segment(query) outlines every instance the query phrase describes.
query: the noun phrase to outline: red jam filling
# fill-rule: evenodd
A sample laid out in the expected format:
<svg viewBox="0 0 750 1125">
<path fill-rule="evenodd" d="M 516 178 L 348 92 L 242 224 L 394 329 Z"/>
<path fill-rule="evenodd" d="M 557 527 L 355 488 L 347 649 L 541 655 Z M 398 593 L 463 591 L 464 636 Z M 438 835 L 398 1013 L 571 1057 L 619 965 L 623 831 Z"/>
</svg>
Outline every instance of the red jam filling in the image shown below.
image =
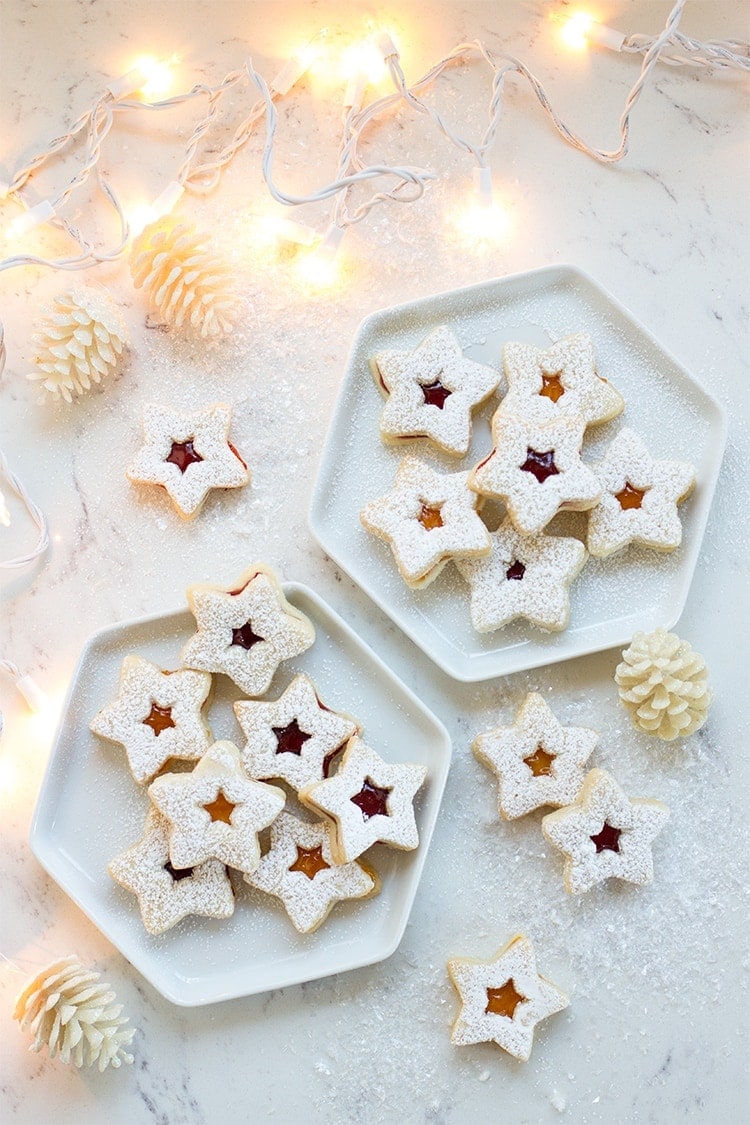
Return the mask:
<svg viewBox="0 0 750 1125">
<path fill-rule="evenodd" d="M 359 807 L 365 821 L 377 815 L 390 816 L 386 800 L 391 792 L 391 788 L 381 788 L 375 785 L 371 778 L 367 777 L 364 781 L 360 792 L 350 798 L 351 802 Z"/>
<path fill-rule="evenodd" d="M 619 853 L 619 841 L 621 834 L 621 830 L 605 822 L 600 832 L 590 837 L 591 841 L 595 844 L 597 854 L 607 850 Z"/>
<path fill-rule="evenodd" d="M 421 386 L 425 404 L 435 406 L 442 411 L 446 401 L 452 392 L 444 386 L 438 377 L 430 384 Z"/>
<path fill-rule="evenodd" d="M 169 860 L 162 867 L 168 872 L 174 882 L 178 882 L 183 879 L 189 877 L 194 873 L 194 868 L 190 867 L 182 869 L 175 869 Z"/>
<path fill-rule="evenodd" d="M 273 727 L 272 730 L 277 740 L 276 754 L 291 753 L 299 756 L 303 746 L 312 736 L 300 728 L 295 717 L 286 727 Z"/>
<path fill-rule="evenodd" d="M 508 568 L 505 574 L 506 580 L 522 580 L 525 574 L 526 568 L 523 563 L 515 559 Z"/>
<path fill-rule="evenodd" d="M 239 646 L 247 650 L 251 649 L 253 645 L 264 640 L 262 636 L 256 634 L 253 630 L 252 623 L 249 621 L 242 626 L 232 630 L 232 645 Z"/>
<path fill-rule="evenodd" d="M 523 471 L 530 472 L 540 484 L 550 477 L 560 473 L 554 461 L 554 450 L 540 452 L 528 447 L 526 461 L 519 467 Z"/>
<path fill-rule="evenodd" d="M 179 468 L 180 472 L 184 474 L 190 465 L 204 461 L 194 448 L 193 439 L 190 439 L 183 443 L 173 442 L 169 453 L 165 460 L 176 465 Z"/>
</svg>

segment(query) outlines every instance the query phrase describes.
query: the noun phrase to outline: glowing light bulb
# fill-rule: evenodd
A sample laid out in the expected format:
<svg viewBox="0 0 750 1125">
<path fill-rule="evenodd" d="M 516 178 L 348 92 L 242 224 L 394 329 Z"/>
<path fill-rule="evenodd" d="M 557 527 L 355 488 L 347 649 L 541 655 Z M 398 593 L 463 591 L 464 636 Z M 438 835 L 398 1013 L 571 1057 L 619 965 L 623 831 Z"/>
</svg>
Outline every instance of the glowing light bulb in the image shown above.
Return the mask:
<svg viewBox="0 0 750 1125">
<path fill-rule="evenodd" d="M 137 88 L 140 93 L 149 101 L 157 101 L 163 99 L 170 91 L 174 81 L 173 66 L 178 61 L 175 55 L 167 59 L 156 59 L 152 57 L 143 57 L 136 62 L 134 69 L 140 72 L 141 80 Z"/>
<path fill-rule="evenodd" d="M 6 240 L 11 241 L 17 240 L 30 231 L 54 218 L 56 212 L 50 202 L 45 200 L 17 216 L 8 226 L 5 233 Z"/>
<path fill-rule="evenodd" d="M 128 209 L 128 224 L 132 236 L 137 236 L 149 225 L 164 216 L 170 214 L 181 197 L 184 193 L 184 188 L 176 181 L 172 181 L 156 199 L 150 203 L 140 203 Z"/>
<path fill-rule="evenodd" d="M 330 289 L 337 283 L 340 277 L 340 262 L 338 256 L 338 249 L 345 233 L 344 229 L 333 225 L 328 230 L 317 248 L 311 253 L 306 255 L 301 259 L 297 268 L 297 274 L 300 281 L 313 289 Z"/>
<path fill-rule="evenodd" d="M 560 36 L 564 43 L 572 49 L 580 51 L 585 49 L 588 45 L 591 30 L 595 22 L 594 18 L 590 13 L 579 11 L 574 13 L 564 22 L 560 32 Z"/>
<path fill-rule="evenodd" d="M 347 82 L 355 82 L 362 79 L 368 84 L 377 84 L 386 75 L 386 64 L 382 53 L 372 39 L 362 42 L 352 44 L 343 51 L 340 61 L 340 72 L 343 79 Z"/>
</svg>

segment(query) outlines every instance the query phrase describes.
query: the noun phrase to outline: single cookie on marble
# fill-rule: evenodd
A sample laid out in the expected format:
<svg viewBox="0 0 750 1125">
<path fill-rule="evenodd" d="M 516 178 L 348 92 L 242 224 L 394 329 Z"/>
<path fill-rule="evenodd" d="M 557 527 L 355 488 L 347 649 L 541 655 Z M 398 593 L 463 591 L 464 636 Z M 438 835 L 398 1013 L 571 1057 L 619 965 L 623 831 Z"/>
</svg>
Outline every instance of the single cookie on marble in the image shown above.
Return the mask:
<svg viewBox="0 0 750 1125">
<path fill-rule="evenodd" d="M 541 695 L 533 691 L 527 694 L 517 712 L 512 726 L 494 728 L 477 736 L 472 743 L 473 754 L 498 778 L 498 807 L 503 819 L 515 819 L 545 805 L 562 806 L 571 804 L 581 791 L 585 777 L 584 767 L 598 740 L 598 734 L 594 729 L 561 725 Z"/>
<path fill-rule="evenodd" d="M 413 850 L 419 845 L 419 840 L 413 807 L 414 796 L 425 780 L 427 770 L 423 765 L 386 762 L 356 735 L 347 745 L 341 764 L 336 775 L 300 790 L 300 799 L 307 807 L 330 818 L 333 824 L 332 855 L 339 864 L 351 862 L 377 842 L 402 850 Z"/>
<path fill-rule="evenodd" d="M 587 775 L 580 793 L 575 803 L 543 816 L 542 829 L 545 838 L 565 855 L 564 878 L 566 889 L 573 894 L 583 893 L 593 886 L 610 878 L 617 878 L 639 885 L 650 883 L 653 878 L 653 861 L 651 845 L 669 816 L 669 808 L 661 802 L 653 799 L 629 799 L 611 775 L 600 769 L 592 769 Z"/>
<path fill-rule="evenodd" d="M 288 602 L 274 574 L 266 566 L 255 564 L 246 570 L 237 581 L 228 587 L 199 583 L 188 588 L 186 595 L 199 629 L 183 649 L 182 660 L 186 667 L 227 674 L 248 696 L 260 696 L 267 690 L 280 663 L 301 654 L 313 644 L 315 637 L 314 627 L 307 617 Z"/>
<path fill-rule="evenodd" d="M 489 961 L 455 957 L 448 961 L 448 973 L 461 999 L 461 1009 L 451 1031 L 451 1042 L 456 1045 L 468 1045 L 483 1042 L 494 1042 L 518 1060 L 527 1061 L 530 1056 L 536 1024 L 568 1006 L 570 1001 L 566 994 L 538 973 L 532 943 L 524 935 L 517 935 Z"/>
<path fill-rule="evenodd" d="M 470 587 L 470 609 L 472 624 L 478 632 L 484 633 L 493 631 L 520 617 L 547 631 L 559 631 L 566 628 L 570 617 L 570 586 L 586 562 L 587 552 L 582 543 L 574 538 L 541 534 L 530 536 L 518 532 L 507 517 L 494 532 L 490 533 L 491 552 L 483 558 L 456 560 L 456 566 Z"/>
<path fill-rule="evenodd" d="M 494 449 L 473 471 L 469 479 L 469 487 L 480 493 L 504 499 L 509 515 L 517 529 L 527 535 L 539 534 L 559 510 L 585 510 L 593 507 L 601 498 L 601 486 L 589 467 L 583 463 L 580 456 L 585 423 L 572 415 L 546 421 L 533 421 L 515 415 L 496 413 L 492 425 Z"/>
<path fill-rule="evenodd" d="M 360 513 L 361 522 L 366 529 L 386 541 L 390 547 L 404 581 L 413 588 L 424 587 L 434 580 L 448 560 L 480 556 L 490 551 L 490 536 L 477 511 L 479 497 L 468 488 L 469 472 L 441 473 L 417 457 L 407 456 L 400 462 L 393 486 L 386 494 L 368 503 Z"/>
<path fill-rule="evenodd" d="M 270 701 L 237 701 L 234 705 L 235 713 L 247 741 L 240 751 L 243 766 L 250 777 L 258 779 L 280 778 L 297 790 L 328 777 L 333 760 L 353 735 L 362 732 L 359 724 L 349 716 L 332 710 L 321 702 L 313 682 L 306 674 L 296 675 L 279 699 Z"/>
<path fill-rule="evenodd" d="M 654 460 L 640 437 L 632 429 L 624 428 L 616 435 L 600 461 L 591 464 L 591 468 L 602 489 L 601 500 L 589 515 L 587 545 L 593 557 L 606 557 L 633 543 L 662 552 L 673 551 L 681 544 L 682 529 L 677 507 L 692 492 L 695 482 L 695 469 L 686 462 Z"/>
<path fill-rule="evenodd" d="M 372 897 L 380 891 L 380 880 L 375 871 L 360 860 L 339 864 L 334 859 L 331 851 L 329 826 L 326 822 L 309 823 L 283 811 L 271 826 L 271 844 L 254 873 L 245 876 L 245 881 L 252 886 L 279 898 L 296 929 L 303 933 L 311 933 L 321 925 L 337 902 Z"/>
<path fill-rule="evenodd" d="M 211 692 L 212 678 L 205 672 L 191 670 L 163 671 L 140 656 L 130 655 L 123 660 L 116 698 L 99 711 L 89 725 L 95 734 L 124 746 L 133 778 L 140 784 L 148 782 L 170 759 L 196 761 L 203 755 L 213 740 L 202 710 Z"/>
<path fill-rule="evenodd" d="M 468 451 L 472 429 L 472 410 L 491 395 L 501 381 L 501 372 L 466 358 L 454 333 L 447 327 L 439 326 L 412 351 L 390 349 L 379 352 L 370 360 L 374 379 L 387 398 L 380 419 L 380 434 L 386 442 L 396 442 L 408 438 L 428 438 L 447 453 L 462 457 Z"/>
<path fill-rule="evenodd" d="M 217 403 L 203 410 L 185 416 L 155 405 L 147 405 L 144 411 L 144 444 L 127 470 L 127 476 L 132 482 L 159 485 L 166 490 L 180 515 L 188 519 L 194 518 L 210 490 L 241 487 L 250 480 L 247 466 L 228 438 L 232 410 L 227 404 Z"/>
<path fill-rule="evenodd" d="M 113 859 L 108 866 L 108 871 L 113 880 L 137 896 L 144 925 L 149 933 L 157 935 L 167 931 L 189 914 L 221 919 L 233 915 L 235 902 L 232 886 L 225 865 L 217 860 L 209 860 L 197 866 L 178 869 L 172 866 L 169 851 L 169 821 L 153 806 L 147 814 L 144 836 L 134 845 Z"/>
<path fill-rule="evenodd" d="M 169 852 L 172 865 L 179 869 L 194 867 L 210 859 L 216 859 L 227 866 L 248 874 L 254 871 L 260 860 L 258 834 L 275 820 L 285 804 L 285 794 L 280 788 L 247 778 L 241 764 L 239 750 L 230 741 L 218 741 L 209 748 L 191 773 L 166 773 L 157 777 L 148 790 L 152 803 L 169 821 Z"/>
<path fill-rule="evenodd" d="M 612 385 L 598 374 L 595 366 L 593 342 L 587 333 L 577 333 L 559 340 L 546 349 L 515 341 L 505 343 L 503 350 L 503 363 L 508 386 L 508 391 L 499 408 L 501 414 L 516 413 L 533 420 L 544 420 L 567 414 L 580 417 L 587 426 L 606 422 L 620 414 L 624 407 L 624 399 Z"/>
</svg>

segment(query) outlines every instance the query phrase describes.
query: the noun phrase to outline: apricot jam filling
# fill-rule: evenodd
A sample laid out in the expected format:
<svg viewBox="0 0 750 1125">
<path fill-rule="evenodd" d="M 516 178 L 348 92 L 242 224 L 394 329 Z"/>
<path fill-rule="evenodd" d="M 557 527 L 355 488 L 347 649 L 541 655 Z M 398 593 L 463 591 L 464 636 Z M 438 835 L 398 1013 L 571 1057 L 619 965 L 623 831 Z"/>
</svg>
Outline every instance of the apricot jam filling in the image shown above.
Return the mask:
<svg viewBox="0 0 750 1125">
<path fill-rule="evenodd" d="M 377 815 L 390 816 L 386 800 L 391 792 L 391 788 L 381 788 L 375 785 L 371 778 L 367 777 L 364 781 L 360 792 L 350 798 L 351 802 L 359 807 L 365 821 Z"/>
<path fill-rule="evenodd" d="M 528 447 L 526 461 L 520 466 L 521 470 L 531 473 L 541 485 L 549 477 L 560 474 L 554 459 L 554 450 L 540 452 Z"/>
<path fill-rule="evenodd" d="M 163 708 L 152 702 L 151 709 L 148 715 L 143 721 L 143 725 L 149 726 L 157 737 L 164 731 L 175 727 L 176 725 L 172 717 L 172 707 L 167 707 Z"/>
<path fill-rule="evenodd" d="M 173 442 L 169 453 L 165 460 L 170 463 L 175 464 L 179 469 L 183 475 L 191 464 L 202 462 L 203 460 L 199 453 L 195 450 L 192 438 L 184 442 Z"/>
<path fill-rule="evenodd" d="M 561 378 L 562 371 L 552 373 L 542 373 L 542 387 L 538 394 L 542 397 L 546 397 L 555 403 L 565 394 L 565 388 L 562 383 Z"/>
<path fill-rule="evenodd" d="M 311 881 L 319 872 L 329 868 L 330 864 L 323 858 L 321 845 L 308 849 L 297 845 L 297 858 L 288 869 L 291 872 L 301 872 Z"/>
<path fill-rule="evenodd" d="M 212 822 L 220 822 L 231 824 L 231 816 L 237 804 L 230 802 L 224 793 L 220 788 L 214 801 L 202 806 L 210 815 Z"/>
<path fill-rule="evenodd" d="M 487 1004 L 484 1012 L 500 1015 L 513 1019 L 517 1005 L 527 999 L 516 990 L 512 977 L 498 988 L 487 988 Z"/>
<path fill-rule="evenodd" d="M 439 507 L 433 507 L 423 503 L 419 514 L 417 517 L 419 523 L 428 531 L 442 527 L 444 523 Z"/>
<path fill-rule="evenodd" d="M 619 842 L 621 834 L 621 830 L 605 822 L 600 832 L 590 837 L 591 841 L 595 844 L 597 854 L 606 850 L 620 853 Z"/>
<path fill-rule="evenodd" d="M 552 770 L 552 765 L 555 759 L 555 755 L 550 754 L 538 745 L 536 749 L 530 756 L 522 760 L 529 768 L 534 776 L 547 776 L 551 774 Z"/>
<path fill-rule="evenodd" d="M 640 509 L 647 490 L 637 488 L 626 481 L 625 487 L 619 492 L 614 495 L 623 510 Z"/>
<path fill-rule="evenodd" d="M 300 728 L 295 717 L 286 727 L 273 727 L 272 731 L 277 741 L 276 754 L 291 753 L 299 756 L 304 745 L 312 736 Z"/>
</svg>

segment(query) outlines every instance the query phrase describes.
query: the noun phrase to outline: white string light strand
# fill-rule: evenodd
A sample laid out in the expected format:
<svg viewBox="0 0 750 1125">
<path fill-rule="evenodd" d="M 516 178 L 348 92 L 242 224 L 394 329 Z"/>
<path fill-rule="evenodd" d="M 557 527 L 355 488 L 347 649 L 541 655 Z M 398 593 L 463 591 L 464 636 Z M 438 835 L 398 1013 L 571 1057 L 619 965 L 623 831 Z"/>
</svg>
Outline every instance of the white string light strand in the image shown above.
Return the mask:
<svg viewBox="0 0 750 1125">
<path fill-rule="evenodd" d="M 662 61 L 670 64 L 750 70 L 750 46 L 737 40 L 699 42 L 677 31 L 686 0 L 676 0 L 660 36 L 624 35 L 594 23 L 590 41 L 619 51 L 644 54 L 641 71 L 626 100 L 619 124 L 620 144 L 610 152 L 590 146 L 564 123 L 552 106 L 541 83 L 520 60 L 485 47 L 481 42 L 462 44 L 412 86 L 407 86 L 395 47 L 385 59 L 397 92 L 383 97 L 361 111 L 346 114 L 336 179 L 304 195 L 294 196 L 277 188 L 272 178 L 274 137 L 277 128 L 273 99 L 288 92 L 307 67 L 294 56 L 268 86 L 250 64 L 227 75 L 217 86 L 197 85 L 185 93 L 156 102 L 132 100 L 129 96 L 138 83 L 128 75 L 110 84 L 109 89 L 71 127 L 15 174 L 9 185 L 0 185 L 0 194 L 24 205 L 19 191 L 43 164 L 86 131 L 86 150 L 81 168 L 55 198 L 31 209 L 54 212 L 44 219 L 65 230 L 81 249 L 80 255 L 50 260 L 37 255 L 19 254 L 0 262 L 0 271 L 27 264 L 74 270 L 119 258 L 127 249 L 129 229 L 124 210 L 114 189 L 104 179 L 99 166 L 104 142 L 111 130 L 116 112 L 167 109 L 199 97 L 208 99 L 208 109 L 193 131 L 177 174 L 177 183 L 196 193 L 215 188 L 223 171 L 249 139 L 257 123 L 266 115 L 266 143 L 263 154 L 263 172 L 272 197 L 288 207 L 335 198 L 333 222 L 341 228 L 363 219 L 376 204 L 387 201 L 415 202 L 436 174 L 428 170 L 365 164 L 357 151 L 364 129 L 402 101 L 429 118 L 451 142 L 472 156 L 479 169 L 484 168 L 499 125 L 504 77 L 512 71 L 525 78 L 564 141 L 600 162 L 615 163 L 627 154 L 631 114 L 656 63 Z M 471 143 L 457 133 L 420 95 L 449 65 L 481 56 L 494 71 L 488 128 L 479 146 Z M 99 251 L 81 235 L 80 231 L 56 213 L 96 169 L 100 188 L 119 218 L 120 241 L 109 250 Z M 200 145 L 215 126 L 220 98 L 230 89 L 246 82 L 248 76 L 262 94 L 217 158 L 194 166 Z M 388 191 L 378 191 L 349 215 L 345 199 L 355 184 L 387 177 L 398 180 Z"/>
</svg>

